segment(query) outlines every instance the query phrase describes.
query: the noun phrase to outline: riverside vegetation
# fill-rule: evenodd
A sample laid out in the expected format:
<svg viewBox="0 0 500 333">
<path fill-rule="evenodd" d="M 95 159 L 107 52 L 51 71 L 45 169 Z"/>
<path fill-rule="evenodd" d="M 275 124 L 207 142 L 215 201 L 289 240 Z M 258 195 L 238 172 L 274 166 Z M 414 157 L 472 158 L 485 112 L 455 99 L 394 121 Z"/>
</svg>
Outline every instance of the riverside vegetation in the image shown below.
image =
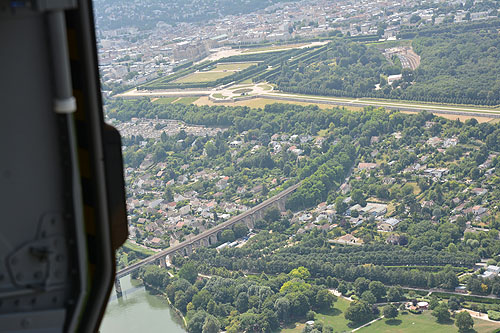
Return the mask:
<svg viewBox="0 0 500 333">
<path fill-rule="evenodd" d="M 132 142 L 125 151 L 126 164 L 136 166 L 148 155 L 154 156 L 154 163 L 166 162 L 176 176 L 216 167 L 229 175 L 228 186 L 220 191 L 227 200 L 245 200 L 237 188 L 261 183 L 276 192 L 302 179 L 302 185 L 288 200 L 286 214 L 271 208 L 255 225 L 254 236 L 240 246 L 218 250 L 213 247 L 199 249 L 188 258 L 174 257 L 171 262 L 178 270 L 172 279 L 162 268 L 148 267 L 138 273 L 144 281 L 165 290 L 169 298 L 187 317 L 189 332 L 238 331 L 271 331 L 295 321 L 318 317 L 315 313 L 326 312 L 334 306 L 336 298 L 327 290 L 332 288 L 355 299 L 344 313 L 352 328 L 377 316 L 379 311 L 374 303 L 417 299 L 418 295 L 406 292 L 398 286 L 452 290 L 461 284 L 476 295 L 500 295 L 500 278 L 483 279 L 472 268 L 482 258 L 494 265 L 500 252 L 498 203 L 499 193 L 498 155 L 500 139 L 499 124 L 451 121 L 425 113 L 410 115 L 370 108 L 354 113 L 340 108 L 321 110 L 314 106 L 275 104 L 261 108 L 154 104 L 146 100 L 125 103 L 118 100 L 111 107 L 108 116 L 125 121 L 133 117 L 176 119 L 195 124 L 226 127 L 226 131 L 213 138 L 177 137 L 147 140 L 145 145 Z M 485 312 L 500 310 L 495 301 L 469 298 L 450 299 L 446 304 L 449 308 L 468 307 Z M 238 224 L 218 244 L 246 236 L 247 230 Z M 215 182 L 208 182 L 197 189 L 206 196 L 218 192 Z M 271 194 L 264 191 L 247 198 L 246 205 L 253 206 Z M 297 143 L 280 143 L 282 150 L 274 151 L 283 136 L 297 135 Z M 168 191 L 191 190 L 196 182 L 172 187 Z M 228 144 L 237 138 L 250 148 L 234 148 Z M 329 332 L 334 328 L 324 325 L 315 329 Z M 348 236 L 357 245 L 341 242 Z M 300 143 L 299 135 L 313 137 Z M 265 183 L 274 178 L 281 179 L 280 183 Z"/>
</svg>

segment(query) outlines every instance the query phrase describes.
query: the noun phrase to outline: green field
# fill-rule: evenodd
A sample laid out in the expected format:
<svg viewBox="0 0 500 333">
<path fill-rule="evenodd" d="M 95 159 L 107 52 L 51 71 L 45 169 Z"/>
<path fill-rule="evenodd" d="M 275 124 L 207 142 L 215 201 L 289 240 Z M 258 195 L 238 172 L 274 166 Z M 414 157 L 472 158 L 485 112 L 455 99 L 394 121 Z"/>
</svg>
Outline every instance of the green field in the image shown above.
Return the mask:
<svg viewBox="0 0 500 333">
<path fill-rule="evenodd" d="M 173 103 L 175 104 L 179 103 L 187 105 L 191 104 L 195 101 L 199 99 L 199 97 L 182 97 L 178 99 Z"/>
<path fill-rule="evenodd" d="M 278 45 L 273 45 L 262 47 L 254 48 L 250 48 L 243 51 L 242 53 L 249 53 L 256 52 L 269 51 L 286 50 L 300 47 L 309 44 L 307 43 L 300 43 L 298 44 Z"/>
<path fill-rule="evenodd" d="M 234 74 L 234 73 L 245 69 L 251 66 L 256 64 L 256 62 L 244 62 L 242 63 L 220 63 L 216 65 L 216 67 L 208 71 L 201 71 L 195 72 L 179 78 L 172 82 L 179 83 L 189 83 L 210 82 Z"/>
<path fill-rule="evenodd" d="M 334 304 L 334 308 L 329 311 L 325 313 L 317 313 L 315 320 L 322 321 L 324 326 L 329 326 L 333 327 L 334 332 L 338 332 L 349 331 L 356 327 L 349 327 L 348 325 L 349 321 L 344 318 L 344 313 L 349 306 L 350 302 L 342 297 L 338 297 L 337 301 Z"/>
<path fill-rule="evenodd" d="M 222 78 L 230 75 L 234 73 L 233 71 L 221 72 L 213 72 L 210 71 L 206 72 L 196 72 L 185 76 L 178 79 L 172 82 L 179 83 L 188 83 L 209 82 L 214 81 L 220 78 Z"/>
<path fill-rule="evenodd" d="M 324 326 L 331 326 L 334 332 L 339 332 L 350 331 L 357 326 L 349 327 L 348 325 L 349 321 L 344 318 L 344 313 L 348 307 L 350 303 L 349 301 L 341 297 L 334 303 L 334 308 L 326 312 L 322 313 L 317 313 L 315 319 L 322 322 Z M 301 333 L 305 325 L 304 323 L 296 323 L 288 326 L 280 331 L 282 333 Z"/>
<path fill-rule="evenodd" d="M 249 88 L 241 88 L 243 89 L 238 89 L 233 91 L 233 93 L 238 94 L 242 94 L 247 93 L 253 91 L 253 89 Z"/>
<path fill-rule="evenodd" d="M 419 315 L 413 314 L 401 314 L 395 319 L 391 320 L 383 319 L 359 330 L 360 333 L 366 332 L 373 333 L 397 333 L 408 333 L 433 332 L 446 333 L 451 332 L 455 333 L 458 332 L 458 328 L 451 322 L 447 324 L 440 324 L 436 322 L 436 318 L 432 316 L 430 311 L 425 311 L 424 313 Z M 494 323 L 487 321 L 474 319 L 474 328 L 476 332 L 493 332 L 495 329 L 500 328 L 500 323 Z"/>
<path fill-rule="evenodd" d="M 160 98 L 156 99 L 153 103 L 160 104 L 171 104 L 175 99 L 176 101 L 177 97 L 167 97 L 165 98 Z"/>
<path fill-rule="evenodd" d="M 126 241 L 123 246 L 125 248 L 131 251 L 137 252 L 146 256 L 149 256 L 154 254 L 157 253 L 153 251 L 142 247 L 133 243 Z"/>
<path fill-rule="evenodd" d="M 216 68 L 212 70 L 217 71 L 225 70 L 232 71 L 240 71 L 249 67 L 256 64 L 258 64 L 254 62 L 246 62 L 242 63 L 221 63 L 217 64 Z"/>
</svg>

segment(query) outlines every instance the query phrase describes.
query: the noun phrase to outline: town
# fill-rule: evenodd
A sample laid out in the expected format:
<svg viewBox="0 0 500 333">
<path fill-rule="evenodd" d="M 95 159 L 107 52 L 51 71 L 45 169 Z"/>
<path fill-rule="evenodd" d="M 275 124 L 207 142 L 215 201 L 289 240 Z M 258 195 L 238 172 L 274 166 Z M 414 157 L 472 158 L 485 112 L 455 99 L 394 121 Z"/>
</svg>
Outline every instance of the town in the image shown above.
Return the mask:
<svg viewBox="0 0 500 333">
<path fill-rule="evenodd" d="M 125 87 L 136 86 L 173 72 L 177 66 L 191 62 L 259 51 L 257 47 L 247 48 L 264 43 L 277 44 L 276 49 L 280 48 L 280 43 L 296 43 L 306 42 L 315 38 L 341 35 L 348 36 L 378 36 L 377 39 L 394 40 L 403 27 L 416 27 L 451 22 L 458 23 L 490 19 L 499 15 L 495 3 L 483 2 L 456 1 L 444 3 L 440 1 L 354 1 L 343 0 L 334 2 L 322 1 L 279 2 L 263 9 L 239 15 L 227 15 L 222 18 L 212 18 L 205 22 L 194 22 L 184 21 L 180 18 L 171 23 L 160 20 L 172 9 L 170 4 L 160 4 L 153 10 L 139 3 L 118 5 L 113 2 L 96 1 L 97 34 L 99 39 L 99 61 L 104 94 L 109 95 L 113 91 L 119 91 Z M 157 17 L 158 22 L 147 29 L 141 28 L 143 21 L 133 12 L 136 5 L 150 15 L 150 19 Z M 202 3 L 192 4 L 199 15 L 205 11 L 210 18 L 211 11 L 204 8 Z M 128 23 L 117 28 L 116 24 L 124 20 Z"/>
</svg>

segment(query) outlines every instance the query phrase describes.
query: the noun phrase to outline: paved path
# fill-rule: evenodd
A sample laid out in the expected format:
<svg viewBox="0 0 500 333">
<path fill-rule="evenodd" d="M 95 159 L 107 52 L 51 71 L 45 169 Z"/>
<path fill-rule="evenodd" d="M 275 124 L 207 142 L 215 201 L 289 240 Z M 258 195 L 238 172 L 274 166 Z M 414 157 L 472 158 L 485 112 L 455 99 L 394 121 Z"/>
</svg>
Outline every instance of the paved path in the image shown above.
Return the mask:
<svg viewBox="0 0 500 333">
<path fill-rule="evenodd" d="M 382 316 L 375 319 L 359 327 L 352 330 L 351 332 L 354 332 L 360 329 L 370 325 L 375 322 L 384 318 L 383 314 Z"/>
<path fill-rule="evenodd" d="M 468 309 L 462 309 L 470 313 L 470 315 L 474 318 L 483 320 L 491 322 L 498 324 L 500 324 L 500 322 L 498 321 L 493 320 L 489 319 L 487 314 L 470 310 Z"/>
</svg>

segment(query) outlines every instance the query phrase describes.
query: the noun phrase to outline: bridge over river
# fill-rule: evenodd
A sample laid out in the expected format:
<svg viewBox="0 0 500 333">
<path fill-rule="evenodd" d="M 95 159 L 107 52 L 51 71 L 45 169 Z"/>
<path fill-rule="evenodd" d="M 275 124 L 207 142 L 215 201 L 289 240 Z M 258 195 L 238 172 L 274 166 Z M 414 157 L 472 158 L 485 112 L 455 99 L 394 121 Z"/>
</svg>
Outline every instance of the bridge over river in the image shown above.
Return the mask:
<svg viewBox="0 0 500 333">
<path fill-rule="evenodd" d="M 250 209 L 220 224 L 197 235 L 191 237 L 175 246 L 170 247 L 122 269 L 116 273 L 115 286 L 118 295 L 121 295 L 121 287 L 119 279 L 129 274 L 135 270 L 145 265 L 155 263 L 165 267 L 166 263 L 166 257 L 170 255 L 179 254 L 184 256 L 191 254 L 194 249 L 204 246 L 206 247 L 217 243 L 223 230 L 230 228 L 237 223 L 245 223 L 249 229 L 253 229 L 254 222 L 262 218 L 266 210 L 272 207 L 277 207 L 281 211 L 285 211 L 285 203 L 288 196 L 299 187 L 301 183 L 300 182 L 288 188 Z"/>
</svg>

